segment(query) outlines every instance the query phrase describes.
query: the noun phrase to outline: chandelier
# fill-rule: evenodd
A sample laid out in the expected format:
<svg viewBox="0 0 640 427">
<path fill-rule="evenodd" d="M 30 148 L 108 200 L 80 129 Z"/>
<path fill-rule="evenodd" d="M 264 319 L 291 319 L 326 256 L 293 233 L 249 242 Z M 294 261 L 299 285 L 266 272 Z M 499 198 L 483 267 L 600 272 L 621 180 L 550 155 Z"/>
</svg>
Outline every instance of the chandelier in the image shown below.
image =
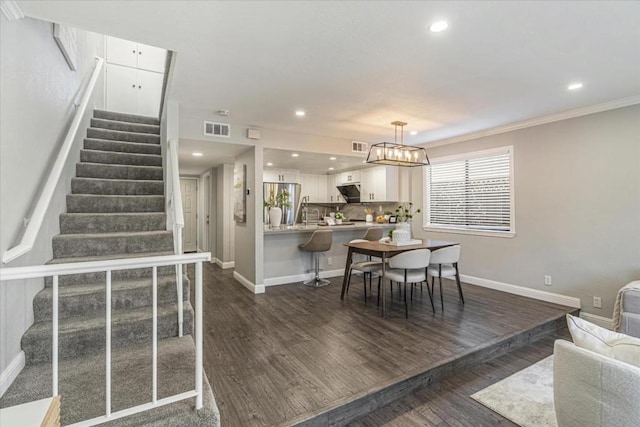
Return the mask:
<svg viewBox="0 0 640 427">
<path fill-rule="evenodd" d="M 373 164 L 381 164 L 385 165 L 409 167 L 422 166 L 426 166 L 430 164 L 425 148 L 410 146 L 405 146 L 403 142 L 403 127 L 408 123 L 399 121 L 395 121 L 391 123 L 395 128 L 395 134 L 394 143 L 386 142 L 377 143 L 372 145 L 369 151 L 366 162 Z M 397 131 L 399 126 L 401 130 L 401 136 L 400 141 L 398 144 Z"/>
</svg>

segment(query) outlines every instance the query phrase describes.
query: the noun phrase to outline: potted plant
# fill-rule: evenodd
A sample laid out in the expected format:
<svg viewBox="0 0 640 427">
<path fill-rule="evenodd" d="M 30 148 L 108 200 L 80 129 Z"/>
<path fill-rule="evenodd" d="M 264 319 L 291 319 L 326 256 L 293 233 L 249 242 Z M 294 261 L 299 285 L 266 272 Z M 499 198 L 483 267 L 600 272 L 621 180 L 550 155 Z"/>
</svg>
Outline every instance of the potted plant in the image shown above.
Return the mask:
<svg viewBox="0 0 640 427">
<path fill-rule="evenodd" d="M 343 219 L 345 219 L 345 215 L 342 212 L 338 212 L 335 214 L 336 224 L 340 225 L 341 223 L 342 225 Z"/>
<path fill-rule="evenodd" d="M 269 216 L 269 221 L 273 229 L 280 226 L 282 218 L 282 208 L 290 208 L 292 205 L 290 198 L 290 193 L 286 189 L 282 189 L 277 195 L 271 192 L 270 197 L 264 201 L 264 207 L 268 208 Z"/>
<path fill-rule="evenodd" d="M 413 203 L 409 202 L 398 206 L 395 211 L 395 215 L 397 220 L 396 229 L 401 230 L 406 230 L 409 234 L 409 238 L 411 238 L 411 227 L 410 223 L 413 217 L 413 215 L 421 212 L 420 208 L 414 211 L 413 208 Z"/>
</svg>

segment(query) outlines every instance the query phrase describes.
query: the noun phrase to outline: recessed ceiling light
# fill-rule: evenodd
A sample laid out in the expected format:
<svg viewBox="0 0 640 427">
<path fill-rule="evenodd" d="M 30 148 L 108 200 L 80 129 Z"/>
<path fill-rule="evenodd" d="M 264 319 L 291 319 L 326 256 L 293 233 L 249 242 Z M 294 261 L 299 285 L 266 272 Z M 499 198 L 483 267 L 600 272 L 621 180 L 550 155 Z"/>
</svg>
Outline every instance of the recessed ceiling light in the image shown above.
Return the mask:
<svg viewBox="0 0 640 427">
<path fill-rule="evenodd" d="M 445 21 L 437 21 L 430 25 L 429 28 L 430 31 L 435 33 L 443 31 L 447 29 L 449 24 Z"/>
<path fill-rule="evenodd" d="M 332 161 L 337 159 L 335 158 L 337 157 L 330 157 L 330 161 L 331 159 Z"/>
<path fill-rule="evenodd" d="M 418 134 L 418 132 L 416 131 L 412 131 L 411 130 L 410 135 L 414 136 Z"/>
<path fill-rule="evenodd" d="M 299 110 L 295 112 L 295 115 L 299 117 L 305 116 L 305 112 L 301 110 Z"/>
<path fill-rule="evenodd" d="M 334 168 L 333 167 L 329 167 L 328 170 L 334 170 Z"/>
<path fill-rule="evenodd" d="M 299 157 L 299 154 L 297 153 L 292 153 L 291 156 L 294 157 Z"/>
<path fill-rule="evenodd" d="M 203 155 L 203 153 L 199 152 L 194 152 L 193 151 L 192 156 L 198 157 L 202 157 Z"/>
<path fill-rule="evenodd" d="M 583 87 L 583 84 L 579 82 L 578 82 L 570 84 L 567 88 L 569 90 L 575 90 L 579 89 Z"/>
<path fill-rule="evenodd" d="M 267 166 L 273 166 L 273 163 L 269 162 L 268 164 L 267 162 Z"/>
</svg>

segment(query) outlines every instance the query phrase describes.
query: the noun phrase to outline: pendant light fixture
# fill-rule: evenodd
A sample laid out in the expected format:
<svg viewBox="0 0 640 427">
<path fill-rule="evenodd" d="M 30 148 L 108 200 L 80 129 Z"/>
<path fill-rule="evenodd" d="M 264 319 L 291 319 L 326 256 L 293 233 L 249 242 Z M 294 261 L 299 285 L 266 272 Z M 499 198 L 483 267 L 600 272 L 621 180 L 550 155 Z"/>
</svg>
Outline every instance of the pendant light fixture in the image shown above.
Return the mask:
<svg viewBox="0 0 640 427">
<path fill-rule="evenodd" d="M 406 167 L 425 166 L 430 164 L 425 148 L 410 146 L 405 146 L 403 142 L 403 128 L 408 123 L 400 121 L 395 121 L 391 123 L 395 128 L 395 134 L 394 143 L 384 142 L 373 144 L 370 148 L 366 163 Z M 398 144 L 397 131 L 399 126 L 401 130 L 401 136 L 400 141 Z"/>
</svg>

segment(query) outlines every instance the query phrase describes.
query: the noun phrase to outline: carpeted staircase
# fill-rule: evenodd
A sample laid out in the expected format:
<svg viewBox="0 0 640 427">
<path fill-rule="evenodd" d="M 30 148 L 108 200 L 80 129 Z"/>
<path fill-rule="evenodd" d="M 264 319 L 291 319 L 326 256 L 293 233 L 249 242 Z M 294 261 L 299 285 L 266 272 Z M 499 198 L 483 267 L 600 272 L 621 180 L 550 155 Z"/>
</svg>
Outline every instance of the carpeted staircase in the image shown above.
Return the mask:
<svg viewBox="0 0 640 427">
<path fill-rule="evenodd" d="M 71 185 L 71 194 L 67 196 L 67 213 L 60 215 L 60 235 L 53 237 L 53 258 L 50 264 L 173 254 L 173 234 L 166 229 L 163 172 L 158 119 L 95 110 Z M 65 275 L 59 278 L 59 323 L 60 393 L 62 397 L 62 423 L 69 424 L 104 415 L 105 381 L 105 273 Z M 152 307 L 151 268 L 116 271 L 112 272 L 112 412 L 151 401 L 151 363 Z M 192 336 L 193 311 L 189 301 L 189 281 L 183 279 L 184 337 L 178 338 L 176 274 L 173 267 L 159 267 L 158 275 L 159 398 L 194 389 L 194 348 Z M 34 324 L 22 336 L 22 347 L 26 357 L 26 367 L 0 401 L 1 408 L 49 396 L 51 392 L 52 304 L 51 278 L 46 278 L 44 289 L 34 297 Z M 108 423 L 119 425 L 218 425 L 218 414 L 210 387 L 205 377 L 205 409 L 198 414 L 191 410 L 193 399 L 178 403 L 147 413 Z"/>
</svg>

